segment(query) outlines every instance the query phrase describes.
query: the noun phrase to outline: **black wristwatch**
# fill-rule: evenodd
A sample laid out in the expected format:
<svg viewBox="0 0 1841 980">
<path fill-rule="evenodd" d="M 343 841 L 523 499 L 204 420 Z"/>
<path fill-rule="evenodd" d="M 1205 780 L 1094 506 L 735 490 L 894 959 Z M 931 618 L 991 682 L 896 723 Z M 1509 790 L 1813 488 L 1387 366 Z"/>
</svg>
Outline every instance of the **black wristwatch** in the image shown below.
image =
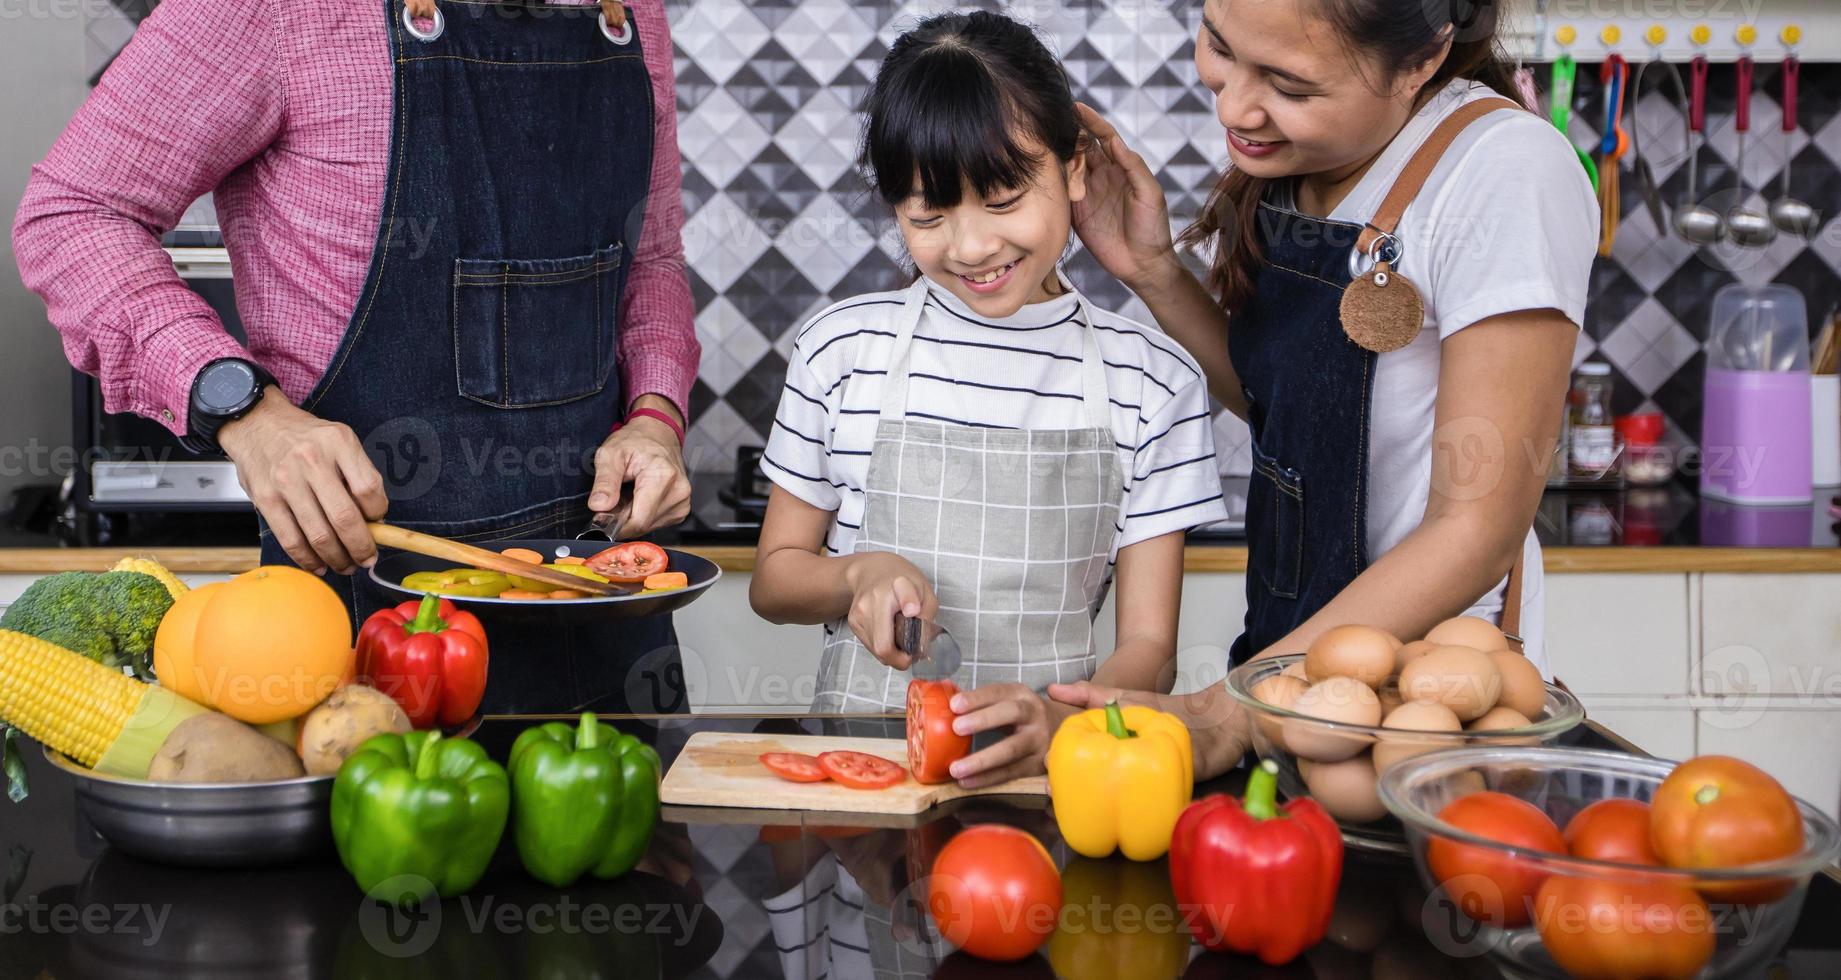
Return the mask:
<svg viewBox="0 0 1841 980">
<path fill-rule="evenodd" d="M 274 377 L 252 361 L 239 358 L 222 358 L 208 363 L 197 374 L 191 389 L 188 416 L 188 433 L 181 442 L 191 452 L 205 454 L 221 452 L 216 436 L 226 424 L 247 414 L 259 402 L 268 386 L 276 383 Z"/>
</svg>

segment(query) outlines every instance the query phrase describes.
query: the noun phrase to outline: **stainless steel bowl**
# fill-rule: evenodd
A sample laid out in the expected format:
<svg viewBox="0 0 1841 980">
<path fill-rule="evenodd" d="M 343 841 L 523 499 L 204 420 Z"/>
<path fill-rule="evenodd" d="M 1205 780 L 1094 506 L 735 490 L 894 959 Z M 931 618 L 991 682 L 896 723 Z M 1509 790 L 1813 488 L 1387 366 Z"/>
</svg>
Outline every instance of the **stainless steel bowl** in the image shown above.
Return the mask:
<svg viewBox="0 0 1841 980">
<path fill-rule="evenodd" d="M 95 829 L 111 846 L 140 859 L 182 866 L 222 868 L 262 867 L 326 859 L 335 853 L 328 815 L 334 777 L 330 775 L 257 783 L 168 783 L 111 776 L 84 767 L 49 748 L 43 749 L 48 762 L 72 776 L 78 807 Z M 454 735 L 464 737 L 477 731 L 480 719 L 472 719 Z"/>
</svg>

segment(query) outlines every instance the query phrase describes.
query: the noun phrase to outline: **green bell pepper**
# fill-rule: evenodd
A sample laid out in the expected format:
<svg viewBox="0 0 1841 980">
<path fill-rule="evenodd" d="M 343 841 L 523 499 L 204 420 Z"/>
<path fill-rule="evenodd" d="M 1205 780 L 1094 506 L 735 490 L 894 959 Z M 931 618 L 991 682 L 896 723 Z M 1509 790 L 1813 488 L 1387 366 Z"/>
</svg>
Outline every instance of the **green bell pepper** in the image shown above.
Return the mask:
<svg viewBox="0 0 1841 980">
<path fill-rule="evenodd" d="M 593 714 L 584 712 L 577 727 L 554 721 L 525 730 L 515 741 L 510 755 L 515 844 L 526 870 L 536 879 L 561 888 L 588 872 L 601 879 L 620 877 L 633 869 L 645 853 L 658 816 L 661 761 L 655 751 L 635 737 L 598 722 Z"/>
<path fill-rule="evenodd" d="M 506 773 L 478 744 L 464 739 L 443 739 L 438 731 L 373 735 L 344 763 L 335 779 L 331 803 L 332 828 L 340 859 L 362 889 L 374 899 L 402 905 L 420 901 L 433 892 L 447 898 L 465 892 L 480 879 L 498 845 L 508 817 L 510 789 Z"/>
</svg>

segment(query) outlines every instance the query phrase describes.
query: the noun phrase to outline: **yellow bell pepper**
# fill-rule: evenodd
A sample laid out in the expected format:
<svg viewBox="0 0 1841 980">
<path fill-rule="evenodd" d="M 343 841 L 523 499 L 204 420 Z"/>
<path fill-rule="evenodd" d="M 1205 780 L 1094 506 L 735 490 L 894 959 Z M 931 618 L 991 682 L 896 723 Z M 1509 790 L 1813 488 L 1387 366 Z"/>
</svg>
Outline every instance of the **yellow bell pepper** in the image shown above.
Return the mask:
<svg viewBox="0 0 1841 980">
<path fill-rule="evenodd" d="M 1055 975 L 1066 980 L 1119 980 L 1125 978 L 1175 978 L 1182 975 L 1189 962 L 1191 935 L 1174 893 L 1166 863 L 1104 860 L 1076 856 L 1062 869 L 1063 905 L 1057 931 L 1049 938 L 1045 952 Z"/>
<path fill-rule="evenodd" d="M 1108 857 L 1116 848 L 1133 861 L 1157 860 L 1168 851 L 1177 820 L 1193 794 L 1193 761 L 1190 734 L 1184 722 L 1172 715 L 1141 706 L 1120 706 L 1115 703 L 1068 718 L 1053 736 L 1046 761 L 1054 812 L 1062 837 L 1075 852 L 1092 858 Z"/>
</svg>

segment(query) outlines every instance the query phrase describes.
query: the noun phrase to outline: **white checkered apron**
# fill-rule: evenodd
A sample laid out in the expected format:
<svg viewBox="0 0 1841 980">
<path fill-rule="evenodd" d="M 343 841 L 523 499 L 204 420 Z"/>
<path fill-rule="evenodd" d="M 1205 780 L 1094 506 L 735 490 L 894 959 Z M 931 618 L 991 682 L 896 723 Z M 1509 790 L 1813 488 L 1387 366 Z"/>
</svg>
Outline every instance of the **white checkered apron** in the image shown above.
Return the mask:
<svg viewBox="0 0 1841 980">
<path fill-rule="evenodd" d="M 1051 683 L 1088 679 L 1094 671 L 1093 621 L 1109 587 L 1110 556 L 1120 517 L 1124 472 L 1110 422 L 1106 380 L 1089 309 L 1080 301 L 1083 324 L 1082 389 L 1087 428 L 1060 430 L 982 428 L 907 419 L 909 353 L 927 293 L 924 279 L 910 289 L 897 321 L 876 435 L 867 471 L 865 509 L 854 551 L 894 551 L 923 571 L 940 601 L 937 621 L 957 639 L 965 658 L 953 679 L 962 688 L 1014 681 L 1039 691 Z M 813 710 L 824 713 L 902 710 L 909 676 L 881 664 L 859 643 L 844 619 L 827 624 Z"/>
</svg>

